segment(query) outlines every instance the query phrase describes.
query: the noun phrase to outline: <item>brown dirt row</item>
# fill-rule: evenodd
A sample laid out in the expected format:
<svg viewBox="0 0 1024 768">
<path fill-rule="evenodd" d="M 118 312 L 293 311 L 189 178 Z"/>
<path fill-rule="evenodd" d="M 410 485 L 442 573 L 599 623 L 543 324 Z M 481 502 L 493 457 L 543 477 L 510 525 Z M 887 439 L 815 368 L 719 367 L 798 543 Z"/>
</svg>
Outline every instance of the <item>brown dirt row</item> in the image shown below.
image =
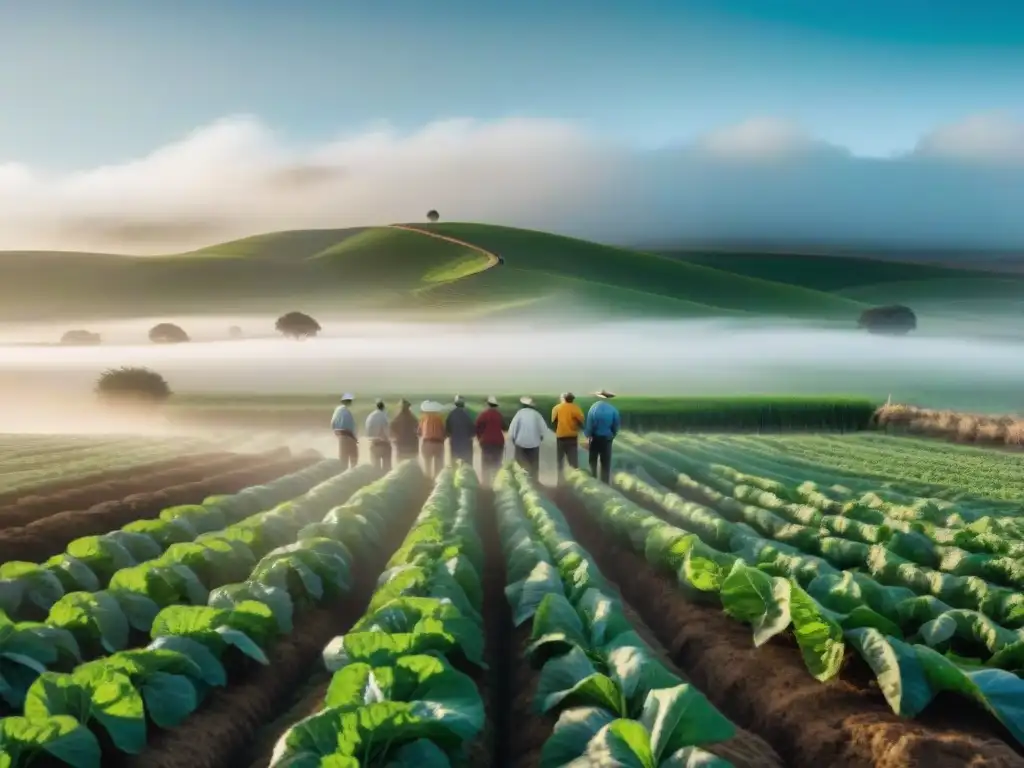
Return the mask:
<svg viewBox="0 0 1024 768">
<path fill-rule="evenodd" d="M 658 573 L 642 558 L 604 534 L 568 494 L 555 495 L 579 542 L 591 552 L 603 573 L 614 582 L 686 674 L 720 710 L 738 724 L 763 737 L 789 765 L 799 768 L 998 768 L 1023 768 L 1024 758 L 996 735 L 998 728 L 977 726 L 966 701 L 935 701 L 923 717 L 913 721 L 902 720 L 891 711 L 879 693 L 847 676 L 823 685 L 810 676 L 791 643 L 773 641 L 755 650 L 747 626 L 726 616 L 718 606 L 686 602 L 669 574 Z"/>
<path fill-rule="evenodd" d="M 122 481 L 144 473 L 151 473 L 179 466 L 184 462 L 207 454 L 190 454 L 186 456 L 178 456 L 114 470 L 108 470 L 52 481 L 43 485 L 0 493 L 0 510 L 24 500 L 34 499 L 56 494 L 60 492 L 102 483 L 110 483 Z"/>
<path fill-rule="evenodd" d="M 246 455 L 226 452 L 218 452 L 176 458 L 170 463 L 155 469 L 140 466 L 133 476 L 112 482 L 90 482 L 50 494 L 26 496 L 17 502 L 0 507 L 0 530 L 27 525 L 53 514 L 71 510 L 85 509 L 99 503 L 182 483 L 195 481 L 214 472 L 224 471 L 233 464 L 242 467 Z M 278 455 L 286 455 L 283 450 Z"/>
<path fill-rule="evenodd" d="M 365 611 L 382 569 L 403 538 L 426 496 L 425 486 L 392 529 L 383 547 L 369 557 L 355 551 L 355 584 L 350 594 L 333 605 L 314 610 L 297 617 L 293 632 L 276 643 L 268 654 L 270 665 L 251 667 L 244 679 L 234 679 L 228 687 L 213 691 L 200 710 L 179 727 L 169 731 L 151 730 L 148 749 L 136 756 L 104 754 L 104 768 L 233 768 L 250 764 L 266 766 L 277 738 L 294 720 L 283 721 L 280 712 L 294 713 L 297 719 L 316 711 L 326 690 L 327 678 L 310 690 L 305 684 L 322 669 L 321 652 L 330 639 L 347 631 Z M 296 701 L 296 692 L 305 692 L 305 698 Z"/>
<path fill-rule="evenodd" d="M 210 495 L 236 493 L 251 485 L 263 484 L 282 475 L 297 471 L 315 462 L 312 456 L 285 457 L 276 453 L 269 455 L 242 457 L 239 467 L 214 474 L 197 470 L 193 472 L 191 481 L 163 487 L 156 485 L 157 490 L 133 494 L 122 499 L 102 502 L 81 510 L 71 510 L 52 515 L 29 525 L 0 531 L 0 561 L 17 560 L 40 562 L 63 551 L 71 541 L 82 536 L 97 535 L 118 529 L 135 520 L 156 518 L 163 509 L 181 504 L 198 503 Z"/>
</svg>

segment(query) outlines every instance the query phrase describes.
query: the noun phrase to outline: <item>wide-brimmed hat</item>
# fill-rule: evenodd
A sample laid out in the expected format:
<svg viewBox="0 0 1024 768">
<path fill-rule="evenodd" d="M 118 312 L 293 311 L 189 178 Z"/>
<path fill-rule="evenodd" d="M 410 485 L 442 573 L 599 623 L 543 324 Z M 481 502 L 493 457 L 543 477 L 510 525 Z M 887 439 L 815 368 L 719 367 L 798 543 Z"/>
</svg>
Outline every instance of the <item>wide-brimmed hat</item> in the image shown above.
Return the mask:
<svg viewBox="0 0 1024 768">
<path fill-rule="evenodd" d="M 460 395 L 456 395 L 453 400 L 453 403 L 457 406 L 461 406 L 465 404 L 464 398 Z"/>
<path fill-rule="evenodd" d="M 595 396 L 602 399 L 610 399 L 615 397 L 615 394 L 604 389 L 602 389 L 594 393 Z"/>
<path fill-rule="evenodd" d="M 487 397 L 486 403 L 491 406 L 498 406 L 498 399 L 492 395 Z"/>
<path fill-rule="evenodd" d="M 354 396 L 350 393 L 344 393 L 340 399 L 342 402 L 346 401 L 350 401 L 354 400 Z"/>
<path fill-rule="evenodd" d="M 421 405 L 420 410 L 424 413 L 437 413 L 441 411 L 443 407 L 441 404 L 434 401 L 426 400 Z"/>
<path fill-rule="evenodd" d="M 532 397 L 528 396 L 524 396 L 520 398 L 520 403 L 527 406 L 531 406 L 534 405 L 534 401 Z"/>
</svg>

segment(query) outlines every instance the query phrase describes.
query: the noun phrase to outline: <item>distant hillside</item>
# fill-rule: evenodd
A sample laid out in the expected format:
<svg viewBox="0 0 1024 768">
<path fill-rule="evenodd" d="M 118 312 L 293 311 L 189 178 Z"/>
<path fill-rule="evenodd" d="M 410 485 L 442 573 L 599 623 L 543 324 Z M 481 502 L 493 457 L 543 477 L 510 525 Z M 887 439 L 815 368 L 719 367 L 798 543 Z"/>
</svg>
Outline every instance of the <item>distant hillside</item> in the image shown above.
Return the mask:
<svg viewBox="0 0 1024 768">
<path fill-rule="evenodd" d="M 481 224 L 445 223 L 266 233 L 175 255 L 148 257 L 74 253 L 0 253 L 0 319 L 70 318 L 284 311 L 297 308 L 315 312 L 381 312 L 390 317 L 518 317 L 570 311 L 613 317 L 735 317 L 768 316 L 854 323 L 859 313 L 870 304 L 891 302 L 957 306 L 976 316 L 979 300 L 998 295 L 1003 302 L 1024 298 L 1024 279 L 1012 275 L 857 257 L 695 252 L 646 253 L 541 232 Z"/>
</svg>

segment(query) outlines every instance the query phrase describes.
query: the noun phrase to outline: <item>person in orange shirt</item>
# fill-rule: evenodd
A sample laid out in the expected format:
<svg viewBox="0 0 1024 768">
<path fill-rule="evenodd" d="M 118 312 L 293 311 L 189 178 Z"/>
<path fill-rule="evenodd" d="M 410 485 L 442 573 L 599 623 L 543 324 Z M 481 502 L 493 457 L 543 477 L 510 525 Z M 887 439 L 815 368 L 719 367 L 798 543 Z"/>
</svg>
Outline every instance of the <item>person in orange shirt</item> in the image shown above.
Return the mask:
<svg viewBox="0 0 1024 768">
<path fill-rule="evenodd" d="M 445 422 L 441 414 L 442 408 L 439 403 L 431 401 L 424 401 L 421 406 L 421 414 L 417 431 L 421 441 L 421 454 L 428 477 L 435 478 L 440 472 L 444 465 L 445 441 L 447 435 Z"/>
<path fill-rule="evenodd" d="M 556 436 L 556 457 L 558 481 L 561 485 L 563 478 L 563 469 L 566 461 L 572 468 L 579 468 L 578 455 L 579 433 L 585 422 L 585 417 L 579 406 L 575 404 L 575 395 L 569 391 L 561 396 L 561 402 L 552 409 L 551 420 Z"/>
</svg>

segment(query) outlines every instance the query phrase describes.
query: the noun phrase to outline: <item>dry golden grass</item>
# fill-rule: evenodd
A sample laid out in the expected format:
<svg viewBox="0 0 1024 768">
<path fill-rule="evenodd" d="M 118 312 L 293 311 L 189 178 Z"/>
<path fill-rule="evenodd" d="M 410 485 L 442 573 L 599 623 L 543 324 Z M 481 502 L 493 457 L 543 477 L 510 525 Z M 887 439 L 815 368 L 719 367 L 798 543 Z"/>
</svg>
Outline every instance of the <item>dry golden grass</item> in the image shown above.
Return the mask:
<svg viewBox="0 0 1024 768">
<path fill-rule="evenodd" d="M 995 445 L 1018 446 L 1024 444 L 1024 419 L 1010 416 L 992 416 L 923 408 L 904 404 L 888 403 L 875 412 L 874 421 L 880 428 L 942 438 L 962 442 Z"/>
</svg>

